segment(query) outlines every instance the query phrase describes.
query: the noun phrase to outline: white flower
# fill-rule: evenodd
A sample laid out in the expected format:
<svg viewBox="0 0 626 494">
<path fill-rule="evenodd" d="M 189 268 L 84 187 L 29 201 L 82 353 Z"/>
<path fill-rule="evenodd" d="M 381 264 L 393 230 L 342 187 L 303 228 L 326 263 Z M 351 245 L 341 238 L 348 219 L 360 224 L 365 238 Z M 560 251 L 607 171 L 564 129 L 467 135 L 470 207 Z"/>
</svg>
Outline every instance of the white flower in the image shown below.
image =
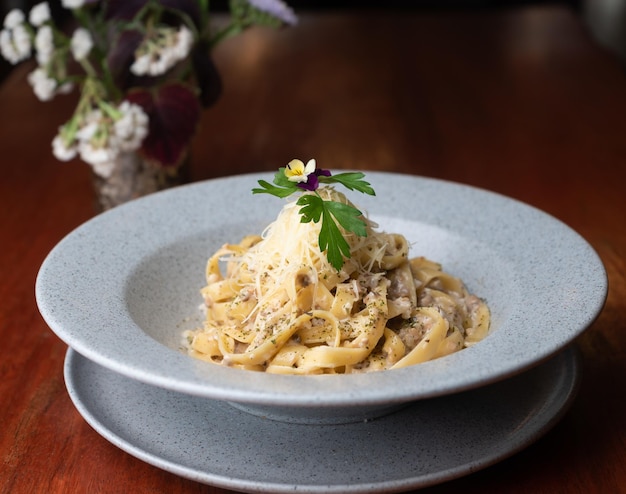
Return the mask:
<svg viewBox="0 0 626 494">
<path fill-rule="evenodd" d="M 122 114 L 121 118 L 115 121 L 114 126 L 114 131 L 117 138 L 117 143 L 122 151 L 133 151 L 139 148 L 149 131 L 149 118 L 141 106 L 125 101 L 120 104 L 118 109 Z"/>
<path fill-rule="evenodd" d="M 49 101 L 56 95 L 57 83 L 54 79 L 50 78 L 45 70 L 41 68 L 37 68 L 28 75 L 28 81 L 31 85 L 36 96 L 42 101 Z"/>
<path fill-rule="evenodd" d="M 78 61 L 82 60 L 88 56 L 90 52 L 93 47 L 93 42 L 92 37 L 88 30 L 84 28 L 77 28 L 74 32 L 71 39 L 71 48 L 74 58 Z"/>
<path fill-rule="evenodd" d="M 23 24 L 25 20 L 24 14 L 21 10 L 17 9 L 12 9 L 6 16 L 4 20 L 4 27 L 10 30 L 15 28 L 19 25 Z"/>
<path fill-rule="evenodd" d="M 25 25 L 24 24 L 20 24 L 13 29 L 13 40 L 16 51 L 25 58 L 31 57 L 30 56 L 32 48 L 32 42 L 31 37 Z"/>
<path fill-rule="evenodd" d="M 57 94 L 66 94 L 70 93 L 73 89 L 75 85 L 71 82 L 66 82 L 61 85 L 57 87 Z"/>
<path fill-rule="evenodd" d="M 60 133 L 52 141 L 53 154 L 58 160 L 63 161 L 69 161 L 77 156 L 77 151 L 76 147 L 71 145 L 67 145 Z"/>
<path fill-rule="evenodd" d="M 37 54 L 37 58 L 38 64 L 43 66 L 47 65 L 50 61 L 54 52 L 53 35 L 52 28 L 48 25 L 44 25 L 37 30 L 34 43 Z"/>
<path fill-rule="evenodd" d="M 287 24 L 294 25 L 298 23 L 298 19 L 293 10 L 281 0 L 248 0 L 248 2 L 251 6 L 276 18 L 279 19 Z"/>
<path fill-rule="evenodd" d="M 105 176 L 112 170 L 111 162 L 116 159 L 120 151 L 118 140 L 113 131 L 111 116 L 97 108 L 75 117 L 77 121 L 70 123 L 59 129 L 59 133 L 53 141 L 53 153 L 59 160 L 69 160 L 79 155 L 81 159 L 91 165 L 96 173 Z M 70 136 L 68 129 L 78 126 L 77 130 L 72 131 Z"/>
<path fill-rule="evenodd" d="M 181 26 L 178 30 L 168 27 L 161 28 L 155 31 L 152 37 L 145 39 L 135 53 L 135 60 L 130 69 L 132 73 L 139 76 L 144 75 L 156 76 L 164 74 L 177 63 L 187 57 L 194 41 L 192 32 L 185 26 Z"/>
<path fill-rule="evenodd" d="M 101 126 L 106 128 L 106 120 L 101 110 L 99 109 L 92 109 L 90 112 L 83 116 L 79 123 L 79 127 L 76 133 L 76 139 L 80 141 L 88 141 L 93 139 L 100 130 Z"/>
<path fill-rule="evenodd" d="M 0 52 L 5 59 L 12 64 L 15 64 L 19 62 L 20 58 L 15 49 L 13 45 L 11 31 L 4 29 L 0 31 Z"/>
<path fill-rule="evenodd" d="M 36 27 L 39 27 L 43 24 L 51 19 L 50 9 L 47 2 L 41 2 L 41 3 L 34 5 L 29 14 L 29 23 Z"/>
<path fill-rule="evenodd" d="M 108 176 L 112 170 L 111 163 L 119 154 L 119 147 L 115 138 L 111 138 L 110 129 L 110 121 L 104 116 L 100 110 L 94 110 L 86 116 L 80 128 L 76 133 L 77 147 L 81 159 L 92 166 L 95 172 L 103 176 Z"/>
<path fill-rule="evenodd" d="M 24 24 L 19 24 L 10 29 L 8 28 L 0 31 L 0 52 L 4 58 L 12 64 L 16 64 L 23 60 L 29 58 L 31 54 L 32 44 L 30 36 Z"/>
<path fill-rule="evenodd" d="M 119 152 L 116 148 L 102 146 L 98 146 L 90 141 L 81 141 L 78 147 L 78 151 L 82 160 L 92 165 L 102 164 L 113 161 L 118 156 Z"/>
<path fill-rule="evenodd" d="M 151 64 L 151 56 L 146 53 L 139 55 L 136 52 L 135 56 L 135 60 L 131 66 L 130 70 L 134 75 L 140 76 L 148 74 Z"/>
<path fill-rule="evenodd" d="M 105 177 L 109 176 L 113 169 L 113 162 L 121 152 L 133 151 L 139 148 L 143 140 L 148 135 L 148 117 L 141 107 L 124 100 L 114 111 L 95 109 L 83 116 L 75 135 L 77 151 L 81 159 L 91 165 L 95 173 Z"/>
<path fill-rule="evenodd" d="M 76 133 L 76 138 L 80 141 L 90 141 L 96 134 L 100 128 L 100 122 L 96 117 L 91 118 L 79 128 Z"/>
<path fill-rule="evenodd" d="M 166 50 L 164 50 L 156 56 L 150 60 L 147 71 L 147 75 L 156 76 L 160 75 L 165 73 L 170 63 L 170 53 Z"/>
<path fill-rule="evenodd" d="M 193 44 L 194 39 L 193 34 L 190 29 L 185 26 L 181 26 L 177 33 L 175 45 L 172 48 L 172 52 L 177 59 L 181 60 L 187 57 L 190 51 Z"/>
<path fill-rule="evenodd" d="M 150 66 L 151 58 L 149 54 L 144 54 L 137 57 L 133 63 L 130 68 L 131 72 L 137 75 L 143 75 L 147 74 Z"/>
<path fill-rule="evenodd" d="M 85 0 L 61 0 L 61 3 L 64 8 L 69 9 L 75 9 L 80 8 L 85 4 Z"/>
</svg>

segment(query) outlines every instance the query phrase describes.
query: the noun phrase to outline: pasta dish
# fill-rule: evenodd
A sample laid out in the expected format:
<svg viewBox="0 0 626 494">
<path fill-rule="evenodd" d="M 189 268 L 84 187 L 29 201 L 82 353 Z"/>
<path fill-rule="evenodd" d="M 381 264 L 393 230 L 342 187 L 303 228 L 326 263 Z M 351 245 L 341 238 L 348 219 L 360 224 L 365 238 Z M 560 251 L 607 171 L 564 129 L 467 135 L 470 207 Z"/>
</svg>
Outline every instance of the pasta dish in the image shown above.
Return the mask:
<svg viewBox="0 0 626 494">
<path fill-rule="evenodd" d="M 403 235 L 378 231 L 376 224 L 364 217 L 367 235 L 361 236 L 342 230 L 351 251 L 340 270 L 331 265 L 319 245 L 320 223 L 302 221 L 296 203 L 288 202 L 263 234 L 246 236 L 238 244 L 226 244 L 209 258 L 206 267 L 206 285 L 201 291 L 206 312 L 203 327 L 185 332 L 183 338 L 185 349 L 191 356 L 216 364 L 271 373 L 300 374 L 360 373 L 405 367 L 444 356 L 475 344 L 488 334 L 491 315 L 486 303 L 468 290 L 461 280 L 443 271 L 441 265 L 423 257 L 409 258 L 409 244 Z M 316 191 L 322 198 L 350 205 L 348 199 L 331 186 Z"/>
</svg>

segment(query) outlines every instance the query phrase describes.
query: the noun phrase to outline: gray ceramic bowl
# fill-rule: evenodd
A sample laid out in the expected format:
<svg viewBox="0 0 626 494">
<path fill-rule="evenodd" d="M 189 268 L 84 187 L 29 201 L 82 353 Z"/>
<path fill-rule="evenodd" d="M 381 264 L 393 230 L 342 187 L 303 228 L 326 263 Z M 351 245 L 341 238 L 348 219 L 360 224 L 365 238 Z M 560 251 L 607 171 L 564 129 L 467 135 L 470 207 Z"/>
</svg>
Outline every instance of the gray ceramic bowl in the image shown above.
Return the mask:
<svg viewBox="0 0 626 494">
<path fill-rule="evenodd" d="M 297 422 L 338 423 L 372 418 L 412 401 L 475 388 L 515 375 L 549 358 L 570 343 L 594 321 L 603 306 L 607 290 L 606 272 L 596 253 L 584 239 L 560 221 L 532 207 L 503 196 L 461 184 L 405 175 L 371 172 L 366 176 L 376 191 L 376 198 L 350 192 L 348 196 L 386 231 L 404 234 L 412 245 L 411 256 L 424 255 L 443 264 L 444 269 L 462 278 L 473 292 L 486 299 L 492 312 L 491 335 L 475 346 L 446 357 L 404 369 L 355 375 L 299 376 L 272 375 L 217 366 L 188 357 L 179 348 L 181 332 L 198 324 L 206 259 L 225 242 L 236 242 L 247 233 L 259 233 L 275 218 L 283 203 L 273 196 L 250 194 L 259 177 L 271 180 L 272 174 L 244 175 L 197 183 L 142 198 L 95 217 L 68 235 L 50 253 L 42 265 L 35 285 L 39 310 L 50 327 L 63 341 L 90 360 L 139 381 L 184 393 L 230 402 L 245 411 L 275 419 Z"/>
</svg>

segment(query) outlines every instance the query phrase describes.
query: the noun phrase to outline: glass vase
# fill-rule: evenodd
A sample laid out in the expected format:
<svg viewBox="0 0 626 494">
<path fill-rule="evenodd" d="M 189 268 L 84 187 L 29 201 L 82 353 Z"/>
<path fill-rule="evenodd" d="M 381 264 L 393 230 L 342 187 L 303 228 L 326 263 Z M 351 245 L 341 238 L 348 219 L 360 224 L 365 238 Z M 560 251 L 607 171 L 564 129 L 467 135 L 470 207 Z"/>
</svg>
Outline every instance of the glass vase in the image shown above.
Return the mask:
<svg viewBox="0 0 626 494">
<path fill-rule="evenodd" d="M 188 155 L 178 167 L 165 167 L 156 165 L 143 158 L 138 152 L 125 152 L 119 154 L 115 160 L 92 168 L 92 179 L 95 196 L 94 205 L 96 212 L 102 212 L 134 199 L 188 182 L 189 176 L 189 160 Z"/>
</svg>

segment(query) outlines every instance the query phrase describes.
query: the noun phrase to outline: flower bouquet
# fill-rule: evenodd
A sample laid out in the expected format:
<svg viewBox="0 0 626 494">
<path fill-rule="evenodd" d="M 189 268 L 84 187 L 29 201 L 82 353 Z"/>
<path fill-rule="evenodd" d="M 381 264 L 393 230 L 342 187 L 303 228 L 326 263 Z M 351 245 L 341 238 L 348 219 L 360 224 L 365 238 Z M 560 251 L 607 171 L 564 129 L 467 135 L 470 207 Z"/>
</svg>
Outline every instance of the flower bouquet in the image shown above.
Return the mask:
<svg viewBox="0 0 626 494">
<path fill-rule="evenodd" d="M 67 161 L 77 157 L 92 166 L 95 177 L 102 181 L 117 180 L 116 187 L 127 187 L 130 197 L 111 200 L 104 208 L 161 187 L 168 176 L 173 176 L 184 161 L 203 109 L 213 104 L 221 92 L 220 76 L 211 58 L 211 50 L 222 40 L 255 25 L 276 27 L 295 24 L 297 19 L 292 9 L 280 0 L 230 0 L 227 21 L 217 28 L 212 21 L 208 0 L 61 0 L 61 6 L 71 12 L 69 27 L 59 26 L 53 18 L 48 2 L 37 3 L 27 14 L 15 8 L 6 15 L 0 35 L 0 53 L 14 65 L 35 55 L 37 66 L 27 77 L 38 99 L 45 101 L 78 87 L 80 93 L 74 113 L 60 128 L 52 143 L 53 154 L 60 160 Z M 151 184 L 131 185 L 130 171 L 122 169 L 131 165 L 140 173 L 149 171 Z"/>
</svg>

